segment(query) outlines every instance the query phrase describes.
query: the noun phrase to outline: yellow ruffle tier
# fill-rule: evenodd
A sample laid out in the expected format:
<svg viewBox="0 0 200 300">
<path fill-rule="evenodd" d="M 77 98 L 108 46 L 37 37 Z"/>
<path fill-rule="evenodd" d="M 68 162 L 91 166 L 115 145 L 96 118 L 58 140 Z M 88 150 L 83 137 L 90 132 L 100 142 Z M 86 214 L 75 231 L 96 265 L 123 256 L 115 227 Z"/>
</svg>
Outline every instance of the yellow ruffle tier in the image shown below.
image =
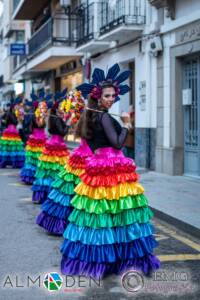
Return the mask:
<svg viewBox="0 0 200 300">
<path fill-rule="evenodd" d="M 113 187 L 94 187 L 88 186 L 81 182 L 75 189 L 75 193 L 79 194 L 80 195 L 84 195 L 88 197 L 89 198 L 97 200 L 102 199 L 113 200 L 117 200 L 121 198 L 121 197 L 125 197 L 129 195 L 135 195 L 142 194 L 144 193 L 144 189 L 140 183 L 136 182 L 131 182 L 121 183 Z"/>
<path fill-rule="evenodd" d="M 1 137 L 1 140 L 16 141 L 21 141 L 21 138 L 19 137 L 14 137 L 16 138 L 12 137 Z"/>
<path fill-rule="evenodd" d="M 41 155 L 39 159 L 41 161 L 49 162 L 54 163 L 58 163 L 62 165 L 65 165 L 66 164 L 67 156 L 60 156 L 62 157 L 56 156 L 50 156 L 42 154 Z"/>
<path fill-rule="evenodd" d="M 25 149 L 27 150 L 25 151 L 38 152 L 43 152 L 41 151 L 45 148 L 43 147 L 36 147 L 28 145 L 27 145 Z"/>
<path fill-rule="evenodd" d="M 65 169 L 69 172 L 76 176 L 80 177 L 80 175 L 85 171 L 82 169 L 75 169 L 68 164 L 66 164 Z"/>
</svg>

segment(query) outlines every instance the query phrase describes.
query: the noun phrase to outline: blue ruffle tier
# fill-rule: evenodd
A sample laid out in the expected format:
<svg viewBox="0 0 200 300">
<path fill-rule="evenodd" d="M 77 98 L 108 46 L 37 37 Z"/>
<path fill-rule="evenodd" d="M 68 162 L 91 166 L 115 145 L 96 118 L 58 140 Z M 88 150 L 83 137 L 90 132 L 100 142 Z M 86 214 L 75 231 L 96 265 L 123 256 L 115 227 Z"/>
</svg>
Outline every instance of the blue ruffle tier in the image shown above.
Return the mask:
<svg viewBox="0 0 200 300">
<path fill-rule="evenodd" d="M 69 240 L 64 240 L 64 241 L 61 247 L 61 253 L 65 256 L 72 259 L 79 259 L 83 261 L 90 262 L 95 262 L 99 263 L 106 262 L 114 262 L 118 260 L 123 260 L 132 259 L 138 257 L 144 257 L 147 253 L 151 254 L 154 248 L 158 246 L 158 244 L 154 237 L 151 235 L 146 237 L 142 237 L 133 241 L 126 243 L 121 243 L 98 245 L 87 245 L 80 242 L 73 242 Z"/>
<path fill-rule="evenodd" d="M 69 223 L 66 229 L 63 234 L 64 238 L 74 242 L 79 241 L 83 243 L 83 244 L 94 245 L 112 244 L 117 243 L 129 242 L 136 239 L 152 235 L 154 231 L 153 225 L 149 223 L 140 224 L 136 223 L 126 226 L 121 227 L 93 229 L 94 228 L 83 227 L 75 225 L 76 224 Z"/>
</svg>

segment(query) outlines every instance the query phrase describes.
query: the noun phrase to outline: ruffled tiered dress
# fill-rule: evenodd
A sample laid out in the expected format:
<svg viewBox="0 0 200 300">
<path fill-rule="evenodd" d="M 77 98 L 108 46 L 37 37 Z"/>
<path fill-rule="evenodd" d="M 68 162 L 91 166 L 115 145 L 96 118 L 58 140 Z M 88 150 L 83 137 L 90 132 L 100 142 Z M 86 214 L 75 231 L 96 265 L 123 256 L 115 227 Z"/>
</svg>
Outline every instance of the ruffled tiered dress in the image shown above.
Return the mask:
<svg viewBox="0 0 200 300">
<path fill-rule="evenodd" d="M 45 133 L 45 129 L 43 128 L 34 128 L 32 133 L 29 138 L 26 145 L 25 162 L 20 174 L 21 180 L 23 183 L 28 184 L 32 184 L 35 178 L 35 175 L 39 157 L 44 149 L 47 138 Z"/>
<path fill-rule="evenodd" d="M 23 166 L 25 157 L 24 150 L 24 146 L 18 131 L 16 128 L 16 125 L 12 124 L 9 124 L 7 128 L 8 129 L 5 129 L 2 135 L 2 137 L 0 137 L 0 166 L 1 168 L 5 168 L 7 166 L 11 166 L 14 168 L 20 168 Z"/>
<path fill-rule="evenodd" d="M 42 204 L 42 212 L 37 216 L 36 223 L 52 234 L 58 235 L 62 235 L 65 229 L 68 222 L 68 217 L 72 209 L 70 202 L 75 193 L 74 194 L 74 189 L 80 181 L 79 177 L 83 172 L 85 168 L 85 163 L 86 159 L 92 155 L 91 151 L 85 140 L 81 140 L 80 146 L 76 149 L 73 152 L 70 156 L 64 170 L 59 173 L 58 177 L 52 184 L 52 189 L 48 196 L 47 200 Z"/>
<path fill-rule="evenodd" d="M 153 250 L 157 243 L 153 236 L 154 229 L 150 222 L 153 215 L 152 211 L 148 208 L 148 201 L 144 194 L 144 190 L 142 186 L 138 181 L 138 176 L 135 172 L 135 166 L 132 160 L 124 157 L 123 152 L 110 148 L 97 149 L 95 156 L 88 161 L 85 172 L 81 177 L 83 182 L 78 185 L 74 191 L 78 194 L 72 199 L 71 204 L 74 208 L 69 217 L 69 223 L 64 233 L 64 241 L 61 248 L 62 255 L 61 270 L 63 274 L 70 275 L 83 275 L 101 278 L 112 273 L 119 274 L 124 271 L 130 269 L 136 269 L 148 274 L 159 267 L 159 261 L 153 254 Z"/>
<path fill-rule="evenodd" d="M 33 193 L 32 197 L 32 201 L 36 203 L 43 203 L 47 198 L 47 196 L 50 191 L 52 182 L 55 180 L 59 172 L 63 170 L 68 158 L 69 154 L 66 145 L 62 136 L 54 134 L 46 143 L 45 147 L 41 154 L 39 158 L 38 164 L 35 176 L 35 180 L 33 183 L 32 189 Z"/>
</svg>

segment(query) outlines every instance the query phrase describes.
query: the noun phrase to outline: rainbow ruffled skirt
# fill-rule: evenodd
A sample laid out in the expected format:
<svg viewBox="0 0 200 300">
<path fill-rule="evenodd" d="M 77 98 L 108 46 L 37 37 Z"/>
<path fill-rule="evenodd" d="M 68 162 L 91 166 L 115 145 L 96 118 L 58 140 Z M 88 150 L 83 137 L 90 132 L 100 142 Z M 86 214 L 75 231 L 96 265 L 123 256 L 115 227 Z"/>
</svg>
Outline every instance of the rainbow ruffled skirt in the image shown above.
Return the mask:
<svg viewBox="0 0 200 300">
<path fill-rule="evenodd" d="M 36 223 L 52 234 L 58 235 L 62 235 L 65 229 L 68 222 L 68 217 L 72 210 L 72 207 L 70 203 L 74 195 L 74 189 L 80 182 L 79 175 L 84 172 L 86 158 L 87 158 L 93 154 L 90 149 L 84 140 L 82 140 L 80 146 L 76 149 L 73 152 L 70 156 L 64 170 L 60 172 L 57 179 L 52 183 L 52 187 L 51 191 L 48 196 L 47 200 L 42 204 L 42 210 L 36 219 Z"/>
<path fill-rule="evenodd" d="M 38 163 L 38 159 L 42 152 L 44 148 L 47 137 L 46 136 L 44 128 L 35 128 L 29 138 L 26 145 L 25 162 L 25 163 L 20 173 L 21 181 L 26 184 L 32 184 L 34 180 L 35 176 L 36 168 Z"/>
<path fill-rule="evenodd" d="M 5 168 L 7 166 L 11 166 L 14 168 L 20 168 L 23 166 L 25 157 L 24 154 L 24 146 L 18 131 L 15 126 L 11 124 L 12 125 L 9 125 L 7 129 L 5 129 L 1 138 L 0 139 L 0 166 L 1 168 Z"/>
<path fill-rule="evenodd" d="M 94 278 L 101 278 L 112 273 L 119 274 L 129 269 L 136 269 L 148 274 L 159 268 L 160 262 L 153 254 L 153 250 L 157 243 L 153 236 L 154 229 L 150 222 L 153 214 L 149 208 L 147 199 L 144 194 L 144 189 L 138 181 L 138 176 L 135 172 L 135 166 L 132 159 L 125 158 L 121 151 L 110 148 L 103 148 L 97 150 L 95 155 L 88 160 L 85 173 L 81 175 L 82 182 L 75 188 L 76 196 L 71 200 L 71 204 L 74 208 L 69 217 L 69 222 L 64 233 L 64 241 L 61 247 L 62 256 L 61 267 L 61 273 L 68 275 L 81 275 L 90 276 Z"/>
<path fill-rule="evenodd" d="M 55 180 L 59 173 L 63 170 L 68 158 L 69 153 L 62 137 L 58 135 L 52 135 L 52 137 L 46 142 L 45 147 L 41 154 L 39 158 L 38 164 L 35 176 L 36 179 L 33 183 L 32 189 L 33 193 L 32 197 L 32 201 L 36 203 L 43 203 L 47 198 L 47 196 L 50 191 L 52 182 Z"/>
</svg>

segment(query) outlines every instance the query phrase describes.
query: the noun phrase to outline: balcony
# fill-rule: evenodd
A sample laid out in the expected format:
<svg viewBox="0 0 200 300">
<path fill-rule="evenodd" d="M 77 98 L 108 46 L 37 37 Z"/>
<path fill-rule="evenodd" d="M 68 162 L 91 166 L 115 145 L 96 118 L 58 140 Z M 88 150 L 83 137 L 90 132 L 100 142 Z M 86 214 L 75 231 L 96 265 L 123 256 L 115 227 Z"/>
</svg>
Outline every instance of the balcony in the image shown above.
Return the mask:
<svg viewBox="0 0 200 300">
<path fill-rule="evenodd" d="M 20 20 L 31 20 L 35 18 L 47 4 L 50 1 L 48 0 L 13 0 L 13 19 Z"/>
<path fill-rule="evenodd" d="M 88 5 L 82 5 L 77 8 L 76 9 L 73 13 L 76 15 L 76 26 L 74 29 L 77 38 L 77 42 L 76 44 L 78 53 L 79 52 L 83 52 L 81 51 L 93 53 L 97 51 L 102 51 L 108 48 L 109 44 L 109 42 L 103 42 L 98 40 L 99 33 L 100 11 L 100 7 L 99 3 L 92 3 Z"/>
<path fill-rule="evenodd" d="M 26 58 L 26 73 L 35 72 L 45 72 L 51 69 L 56 69 L 56 68 L 72 59 L 81 56 L 76 51 L 74 46 L 76 41 L 76 38 L 72 29 L 74 20 L 73 18 L 69 18 L 65 16 L 61 17 L 56 15 L 56 17 L 48 19 L 32 36 L 28 42 L 28 54 Z M 19 74 L 21 70 L 16 69 Z"/>
<path fill-rule="evenodd" d="M 149 1 L 151 5 L 156 7 L 158 9 L 166 6 L 167 4 L 167 0 L 149 0 Z"/>
<path fill-rule="evenodd" d="M 72 32 L 71 27 L 71 23 L 72 19 L 56 17 L 55 18 L 51 18 L 45 23 L 36 31 L 28 42 L 29 53 L 29 57 L 35 55 L 40 51 L 50 45 L 65 46 L 72 46 L 76 41 L 75 37 Z"/>
<path fill-rule="evenodd" d="M 175 18 L 175 0 L 149 0 L 149 3 L 153 6 L 158 9 L 161 8 L 166 8 L 167 13 L 166 16 L 171 18 L 173 21 Z"/>
<path fill-rule="evenodd" d="M 117 0 L 115 5 L 111 6 L 108 2 L 104 2 L 100 3 L 101 8 L 100 11 L 100 26 L 99 30 L 100 34 L 99 40 L 104 40 L 111 41 L 109 40 L 117 41 L 123 43 L 136 38 L 140 35 L 143 29 L 145 22 L 145 1 L 131 0 Z"/>
<path fill-rule="evenodd" d="M 92 53 L 99 52 L 108 49 L 111 41 L 116 41 L 120 44 L 132 40 L 140 35 L 142 30 L 145 23 L 145 1 L 143 0 L 140 1 L 136 0 L 117 0 L 115 4 L 111 5 L 109 1 L 97 2 L 92 3 L 89 5 L 83 5 L 76 9 L 77 21 L 76 31 L 77 37 L 77 51 L 88 51 Z"/>
</svg>

